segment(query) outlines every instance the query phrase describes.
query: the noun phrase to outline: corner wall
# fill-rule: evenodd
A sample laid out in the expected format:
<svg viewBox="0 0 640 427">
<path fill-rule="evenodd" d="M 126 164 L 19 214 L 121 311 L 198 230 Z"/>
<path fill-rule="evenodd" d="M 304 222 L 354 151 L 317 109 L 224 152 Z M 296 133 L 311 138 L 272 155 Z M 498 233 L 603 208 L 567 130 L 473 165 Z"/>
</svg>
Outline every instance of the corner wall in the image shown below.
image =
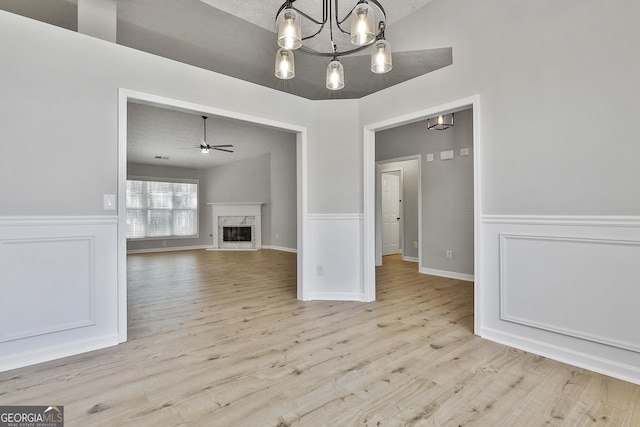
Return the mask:
<svg viewBox="0 0 640 427">
<path fill-rule="evenodd" d="M 555 2 L 551 0 L 524 2 L 451 0 L 435 1 L 387 30 L 395 51 L 453 46 L 454 64 L 361 99 L 361 125 L 386 122 L 413 112 L 427 110 L 478 94 L 479 104 L 478 137 L 480 142 L 479 177 L 478 252 L 476 262 L 476 333 L 492 340 L 640 384 L 640 337 L 634 325 L 640 324 L 640 312 L 630 307 L 628 301 L 637 300 L 638 255 L 640 244 L 640 198 L 634 196 L 640 179 L 638 133 L 635 123 L 640 114 L 640 85 L 636 76 L 640 63 L 635 52 L 640 34 L 635 17 L 640 16 L 640 3 L 616 0 L 604 7 L 596 0 Z M 381 105 L 394 105 L 394 109 L 382 109 Z"/>
<path fill-rule="evenodd" d="M 5 251 L 0 254 L 0 275 L 3 279 L 0 300 L 30 313 L 24 291 L 36 295 L 43 290 L 55 289 L 62 294 L 79 289 L 86 293 L 94 289 L 95 312 L 89 318 L 75 303 L 68 317 L 56 318 L 56 328 L 50 330 L 51 318 L 0 319 L 0 355 L 0 371 L 117 344 L 120 335 L 118 319 L 126 318 L 118 308 L 125 296 L 118 293 L 119 258 L 127 251 L 118 242 L 118 210 L 103 210 L 103 194 L 117 195 L 119 182 L 118 121 L 119 89 L 125 89 L 220 110 L 241 112 L 242 117 L 258 117 L 267 121 L 287 124 L 288 129 L 305 129 L 309 137 L 303 141 L 316 139 L 313 131 L 306 130 L 325 114 L 321 108 L 308 115 L 313 106 L 310 101 L 39 22 L 0 11 L 0 55 L 3 59 L 0 82 L 0 127 L 3 133 L 0 148 L 0 180 L 3 184 L 0 207 L 0 242 L 28 240 L 34 253 L 47 253 L 53 237 L 60 242 L 54 249 L 66 255 L 65 269 L 54 278 L 56 262 L 39 264 L 27 263 L 23 253 L 14 253 L 23 261 L 8 265 Z M 36 150 L 24 141 L 43 141 L 48 149 Z M 313 237 L 309 237 L 305 257 L 316 247 Z M 299 283 L 314 285 L 301 269 Z M 318 200 L 313 189 L 305 198 L 305 203 Z M 81 230 L 86 243 L 77 242 L 77 230 Z M 304 221 L 308 210 L 306 204 L 301 210 Z M 91 264 L 90 271 L 80 269 Z M 330 200 L 326 209 L 333 211 Z M 306 176 L 302 190 L 306 192 Z"/>
</svg>

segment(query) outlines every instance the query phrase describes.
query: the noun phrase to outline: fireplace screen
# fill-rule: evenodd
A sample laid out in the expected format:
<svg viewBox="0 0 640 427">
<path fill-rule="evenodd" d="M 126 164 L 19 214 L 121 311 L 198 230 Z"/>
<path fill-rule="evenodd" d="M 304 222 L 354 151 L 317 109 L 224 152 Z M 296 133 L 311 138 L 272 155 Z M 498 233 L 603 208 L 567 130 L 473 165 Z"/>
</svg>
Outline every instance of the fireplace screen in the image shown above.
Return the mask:
<svg viewBox="0 0 640 427">
<path fill-rule="evenodd" d="M 251 242 L 251 226 L 224 226 L 223 229 L 223 242 Z"/>
</svg>

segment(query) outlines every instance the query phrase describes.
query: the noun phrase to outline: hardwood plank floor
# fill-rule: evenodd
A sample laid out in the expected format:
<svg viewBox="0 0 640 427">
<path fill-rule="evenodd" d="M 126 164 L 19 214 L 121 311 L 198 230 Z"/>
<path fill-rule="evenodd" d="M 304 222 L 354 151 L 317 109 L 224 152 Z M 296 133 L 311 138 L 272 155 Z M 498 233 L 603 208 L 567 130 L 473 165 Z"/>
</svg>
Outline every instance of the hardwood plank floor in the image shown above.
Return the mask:
<svg viewBox="0 0 640 427">
<path fill-rule="evenodd" d="M 378 297 L 375 303 L 296 301 L 296 254 L 264 250 L 256 252 L 216 252 L 198 251 L 129 255 L 128 260 L 129 300 L 129 341 L 118 346 L 0 374 L 0 405 L 39 405 L 55 403 L 65 405 L 66 426 L 535 426 L 640 425 L 640 387 L 478 338 L 473 335 L 473 284 L 418 274 L 417 264 L 402 262 L 398 256 L 385 257 L 384 266 L 377 269 Z"/>
</svg>

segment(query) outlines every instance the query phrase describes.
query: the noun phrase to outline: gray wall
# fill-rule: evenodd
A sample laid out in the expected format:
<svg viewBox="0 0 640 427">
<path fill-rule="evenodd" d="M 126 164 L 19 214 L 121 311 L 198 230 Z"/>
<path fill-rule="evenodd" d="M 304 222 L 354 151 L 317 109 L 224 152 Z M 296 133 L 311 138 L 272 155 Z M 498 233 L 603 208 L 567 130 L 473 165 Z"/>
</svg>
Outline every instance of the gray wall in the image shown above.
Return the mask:
<svg viewBox="0 0 640 427">
<path fill-rule="evenodd" d="M 285 141 L 272 149 L 271 154 L 271 198 L 270 207 L 271 219 L 270 236 L 265 237 L 271 246 L 293 249 L 297 248 L 297 169 L 296 156 L 295 135 L 291 135 L 291 141 Z"/>
<path fill-rule="evenodd" d="M 638 130 L 633 124 L 640 115 L 640 105 L 637 101 L 640 88 L 638 56 L 628 53 L 637 50 L 640 28 L 633 20 L 640 15 L 640 1 L 613 0 L 603 9 L 603 3 L 595 0 L 574 0 L 566 1 L 436 0 L 389 28 L 386 35 L 395 50 L 404 51 L 452 46 L 454 57 L 452 65 L 363 98 L 360 111 L 366 125 L 478 94 L 481 98 L 479 137 L 482 142 L 482 214 L 490 215 L 639 215 L 640 197 L 633 197 L 640 181 Z"/>
<path fill-rule="evenodd" d="M 0 189 L 0 215 L 117 215 L 117 211 L 104 211 L 102 194 L 116 194 L 118 186 L 118 88 L 125 88 L 165 97 L 303 126 L 310 126 L 312 121 L 307 112 L 312 103 L 307 100 L 111 43 L 0 11 L 0 51 L 3 59 L 0 108 Z M 29 141 L 39 141 L 52 149 L 34 150 Z M 349 146 L 347 139 L 341 137 L 326 143 Z M 350 180 L 350 194 L 357 192 L 356 183 Z M 354 177 L 358 175 L 358 170 L 348 170 Z M 344 123 L 353 123 L 345 114 Z M 315 138 L 311 128 L 309 138 Z M 340 104 L 333 109 L 341 111 Z M 43 188 L 43 176 L 47 185 Z"/>
<path fill-rule="evenodd" d="M 376 161 L 420 154 L 422 165 L 422 241 L 423 249 L 422 258 L 423 267 L 432 269 L 474 275 L 473 234 L 473 130 L 472 109 L 455 113 L 455 127 L 443 131 L 427 130 L 425 120 L 376 133 Z M 454 160 L 440 160 L 440 151 L 454 150 Z M 460 157 L 460 148 L 469 148 L 469 156 Z M 453 256 L 452 260 L 445 259 L 446 250 L 452 250 Z M 428 163 L 425 156 L 429 153 L 434 154 L 434 161 Z"/>
</svg>

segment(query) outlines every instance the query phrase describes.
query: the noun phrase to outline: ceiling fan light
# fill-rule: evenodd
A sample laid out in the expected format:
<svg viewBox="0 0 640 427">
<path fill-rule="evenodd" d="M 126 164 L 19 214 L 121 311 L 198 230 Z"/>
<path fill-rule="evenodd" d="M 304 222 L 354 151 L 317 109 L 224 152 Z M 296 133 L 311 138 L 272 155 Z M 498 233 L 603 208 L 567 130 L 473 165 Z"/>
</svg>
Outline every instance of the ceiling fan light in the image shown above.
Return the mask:
<svg viewBox="0 0 640 427">
<path fill-rule="evenodd" d="M 361 2 L 357 4 L 352 13 L 351 18 L 351 23 L 350 40 L 353 45 L 362 46 L 369 44 L 375 40 L 374 25 L 374 12 L 372 7 L 365 0 L 361 0 Z"/>
<path fill-rule="evenodd" d="M 344 69 L 342 65 L 338 60 L 334 59 L 329 64 L 327 68 L 326 79 L 326 85 L 327 89 L 334 90 L 339 90 L 344 88 Z"/>
<path fill-rule="evenodd" d="M 453 127 L 454 123 L 454 112 L 449 114 L 439 115 L 440 116 L 429 118 L 427 121 L 427 128 L 430 130 L 445 130 L 451 127 Z"/>
<path fill-rule="evenodd" d="M 389 72 L 393 68 L 391 50 L 391 44 L 384 39 L 379 39 L 381 40 L 376 41 L 373 47 L 371 58 L 371 71 L 377 74 L 381 74 Z"/>
<path fill-rule="evenodd" d="M 275 76 L 280 79 L 286 80 L 291 79 L 295 76 L 295 67 L 294 56 L 292 51 L 288 49 L 281 48 L 276 52 L 275 67 Z"/>
<path fill-rule="evenodd" d="M 294 50 L 299 49 L 302 45 L 301 21 L 296 11 L 291 8 L 284 8 L 277 17 L 276 24 L 278 37 L 277 42 L 280 47 L 285 49 Z"/>
</svg>

